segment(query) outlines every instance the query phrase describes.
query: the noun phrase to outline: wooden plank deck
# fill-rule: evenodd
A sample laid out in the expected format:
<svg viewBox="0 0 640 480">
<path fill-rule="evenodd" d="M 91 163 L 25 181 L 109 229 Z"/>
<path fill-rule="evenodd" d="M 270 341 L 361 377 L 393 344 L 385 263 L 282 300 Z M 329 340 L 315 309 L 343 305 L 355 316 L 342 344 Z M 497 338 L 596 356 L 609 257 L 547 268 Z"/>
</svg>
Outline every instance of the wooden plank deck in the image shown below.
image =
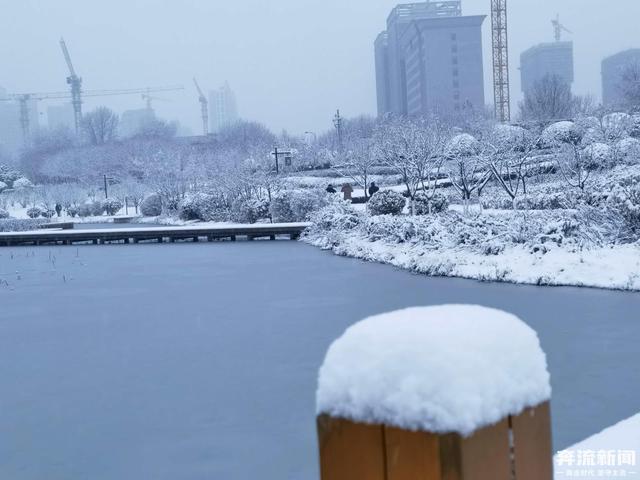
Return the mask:
<svg viewBox="0 0 640 480">
<path fill-rule="evenodd" d="M 234 241 L 238 238 L 245 238 L 249 240 L 264 238 L 274 240 L 280 236 L 288 237 L 293 240 L 298 239 L 303 231 L 310 226 L 308 222 L 281 224 L 234 225 L 224 226 L 183 226 L 173 227 L 169 226 L 142 228 L 117 228 L 74 230 L 57 230 L 18 232 L 6 232 L 0 233 L 0 246 L 35 245 L 49 245 L 56 244 L 69 245 L 79 243 L 90 243 L 94 244 L 154 242 L 158 243 L 190 240 L 195 242 L 221 240 L 226 239 Z"/>
</svg>

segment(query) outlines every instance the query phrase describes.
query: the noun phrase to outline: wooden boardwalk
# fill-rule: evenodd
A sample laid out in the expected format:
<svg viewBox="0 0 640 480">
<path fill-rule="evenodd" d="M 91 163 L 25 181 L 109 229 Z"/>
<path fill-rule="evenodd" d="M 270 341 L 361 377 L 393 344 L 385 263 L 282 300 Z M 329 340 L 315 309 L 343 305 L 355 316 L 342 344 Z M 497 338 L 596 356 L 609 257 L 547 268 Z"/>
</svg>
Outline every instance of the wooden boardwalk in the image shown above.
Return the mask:
<svg viewBox="0 0 640 480">
<path fill-rule="evenodd" d="M 141 228 L 113 228 L 78 230 L 46 230 L 23 232 L 6 232 L 0 233 L 0 246 L 35 245 L 68 245 L 82 243 L 100 244 L 121 243 L 125 244 L 145 242 L 154 242 L 159 243 L 181 241 L 202 241 L 227 240 L 235 241 L 238 237 L 250 240 L 261 238 L 275 239 L 282 236 L 295 240 L 299 238 L 301 234 L 310 224 L 306 223 L 284 223 L 277 224 L 236 225 L 222 226 L 183 226 L 173 227 L 169 226 Z"/>
</svg>

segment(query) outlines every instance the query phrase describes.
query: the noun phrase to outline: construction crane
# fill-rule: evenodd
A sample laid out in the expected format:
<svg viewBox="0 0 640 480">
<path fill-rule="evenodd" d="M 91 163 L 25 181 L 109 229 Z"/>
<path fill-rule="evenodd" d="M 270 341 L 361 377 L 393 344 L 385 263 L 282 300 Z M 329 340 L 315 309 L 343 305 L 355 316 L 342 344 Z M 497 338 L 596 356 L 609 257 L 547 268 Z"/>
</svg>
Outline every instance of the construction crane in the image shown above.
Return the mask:
<svg viewBox="0 0 640 480">
<path fill-rule="evenodd" d="M 73 66 L 71 58 L 65 42 L 64 38 L 60 38 L 60 45 L 66 62 L 70 73 L 66 80 L 71 89 L 71 100 L 74 112 L 74 121 L 76 134 L 79 134 L 82 117 L 82 78 L 77 75 Z"/>
<path fill-rule="evenodd" d="M 510 122 L 510 93 L 509 72 L 508 49 L 507 0 L 491 0 L 492 34 L 493 65 L 494 87 L 494 94 L 495 116 L 498 121 L 505 123 Z"/>
<path fill-rule="evenodd" d="M 73 93 L 65 92 L 48 92 L 44 93 L 30 93 L 8 94 L 1 98 L 0 101 L 15 101 L 19 103 L 20 107 L 20 121 L 23 137 L 24 144 L 28 146 L 31 132 L 31 121 L 29 113 L 29 102 L 34 100 L 34 102 L 53 99 L 71 99 L 73 105 L 74 98 Z M 101 97 L 140 94 L 147 95 L 151 93 L 182 90 L 185 88 L 180 85 L 159 87 L 130 89 L 110 90 L 88 90 L 83 93 L 83 97 Z"/>
<path fill-rule="evenodd" d="M 567 33 L 572 34 L 573 32 L 568 29 L 562 24 L 561 25 L 559 14 L 557 14 L 556 18 L 551 21 L 552 24 L 554 29 L 554 34 L 555 40 L 556 42 L 560 42 L 562 37 L 562 33 L 563 31 Z"/>
<path fill-rule="evenodd" d="M 199 95 L 199 101 L 201 105 L 201 113 L 203 125 L 203 133 L 206 137 L 209 133 L 209 129 L 208 106 L 208 101 L 206 97 L 200 87 L 195 77 L 194 76 L 193 81 Z"/>
<path fill-rule="evenodd" d="M 146 92 L 141 95 L 142 100 L 145 101 L 147 110 L 152 111 L 153 109 L 153 102 L 157 100 L 163 101 L 167 101 L 167 100 L 163 98 L 150 95 L 151 92 Z"/>
</svg>

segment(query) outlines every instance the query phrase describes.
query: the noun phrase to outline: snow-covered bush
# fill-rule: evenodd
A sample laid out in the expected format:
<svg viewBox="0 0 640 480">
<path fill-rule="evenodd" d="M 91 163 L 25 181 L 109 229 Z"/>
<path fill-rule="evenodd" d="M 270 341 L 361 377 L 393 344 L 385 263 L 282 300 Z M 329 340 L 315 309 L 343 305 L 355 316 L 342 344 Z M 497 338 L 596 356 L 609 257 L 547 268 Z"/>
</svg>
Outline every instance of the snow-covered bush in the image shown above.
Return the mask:
<svg viewBox="0 0 640 480">
<path fill-rule="evenodd" d="M 266 200 L 255 198 L 246 199 L 244 198 L 238 198 L 232 203 L 231 212 L 231 217 L 234 222 L 255 224 L 258 220 L 270 217 L 269 216 L 269 202 Z"/>
<path fill-rule="evenodd" d="M 68 205 L 65 209 L 68 216 L 69 216 L 73 218 L 80 215 L 79 214 L 80 207 L 76 205 Z"/>
<path fill-rule="evenodd" d="M 7 183 L 0 181 L 0 192 L 9 188 L 7 184 Z"/>
<path fill-rule="evenodd" d="M 350 231 L 357 227 L 360 223 L 360 217 L 349 202 L 337 199 L 331 201 L 324 207 L 318 211 L 312 214 L 310 219 L 313 225 L 310 229 L 322 232 L 327 232 L 331 230 L 337 230 L 345 232 Z"/>
<path fill-rule="evenodd" d="M 562 121 L 551 124 L 543 131 L 542 138 L 543 142 L 548 146 L 553 146 L 562 143 L 566 143 L 576 145 L 580 143 L 583 133 L 579 127 L 574 122 L 566 121 Z"/>
<path fill-rule="evenodd" d="M 187 195 L 180 203 L 178 209 L 179 217 L 183 220 L 217 221 L 217 222 L 229 220 L 230 212 L 227 204 L 223 198 L 217 195 L 197 192 Z"/>
<path fill-rule="evenodd" d="M 475 155 L 479 153 L 481 145 L 476 138 L 469 134 L 464 133 L 455 136 L 449 141 L 445 148 L 445 154 L 447 158 L 453 159 L 461 157 L 466 157 Z"/>
<path fill-rule="evenodd" d="M 368 203 L 367 207 L 369 212 L 373 215 L 399 215 L 405 207 L 406 201 L 405 197 L 401 194 L 392 190 L 382 190 L 373 196 Z"/>
<path fill-rule="evenodd" d="M 78 208 L 77 215 L 80 217 L 88 217 L 92 215 L 92 211 L 91 206 L 90 204 L 84 203 L 85 204 L 81 204 Z"/>
<path fill-rule="evenodd" d="M 92 216 L 99 216 L 103 215 L 105 208 L 104 210 L 103 202 L 98 200 L 95 200 L 89 204 L 89 208 Z"/>
<path fill-rule="evenodd" d="M 617 142 L 615 146 L 615 151 L 619 161 L 626 164 L 631 165 L 640 163 L 640 141 L 636 138 L 628 137 Z"/>
<path fill-rule="evenodd" d="M 33 188 L 33 185 L 31 181 L 24 177 L 23 177 L 16 179 L 13 183 L 13 188 L 17 190 L 22 190 L 26 189 Z"/>
<path fill-rule="evenodd" d="M 38 207 L 31 207 L 26 212 L 29 217 L 33 219 L 40 217 L 42 214 L 42 210 Z"/>
<path fill-rule="evenodd" d="M 636 178 L 632 178 L 615 186 L 611 194 L 608 198 L 609 205 L 624 219 L 626 228 L 626 236 L 633 240 L 637 239 L 640 234 L 640 179 Z"/>
<path fill-rule="evenodd" d="M 311 191 L 282 191 L 273 197 L 270 206 L 270 213 L 274 222 L 295 222 L 308 220 L 313 213 L 319 210 L 327 204 L 328 198 L 324 193 Z"/>
<path fill-rule="evenodd" d="M 589 145 L 584 149 L 583 154 L 585 158 L 585 165 L 587 169 L 594 170 L 610 167 L 613 161 L 613 153 L 611 147 L 604 143 L 600 143 L 596 142 Z"/>
<path fill-rule="evenodd" d="M 41 216 L 44 218 L 50 219 L 54 217 L 56 213 L 54 209 L 48 208 L 43 208 L 41 212 Z"/>
<path fill-rule="evenodd" d="M 9 214 L 5 209 L 0 208 L 0 219 L 5 219 L 9 218 L 10 215 Z"/>
<path fill-rule="evenodd" d="M 604 134 L 606 140 L 611 141 L 615 141 L 629 136 L 633 126 L 633 120 L 631 116 L 625 113 L 620 112 L 616 112 L 604 116 L 602 119 L 602 126 Z"/>
<path fill-rule="evenodd" d="M 440 192 L 435 192 L 431 198 L 424 192 L 418 192 L 415 196 L 413 202 L 414 213 L 417 215 L 424 215 L 443 212 L 448 209 L 450 202 L 448 197 L 444 194 Z"/>
<path fill-rule="evenodd" d="M 105 199 L 102 203 L 102 208 L 107 214 L 111 216 L 116 215 L 123 207 L 123 203 L 119 200 L 114 198 Z"/>
<path fill-rule="evenodd" d="M 270 213 L 271 217 L 274 222 L 292 222 L 296 221 L 291 205 L 290 192 L 285 191 L 279 193 L 273 197 L 270 206 Z"/>
<path fill-rule="evenodd" d="M 39 225 L 48 222 L 44 219 L 19 219 L 9 218 L 7 219 L 0 219 L 0 232 L 7 232 L 28 231 L 37 229 Z"/>
<path fill-rule="evenodd" d="M 140 211 L 143 216 L 147 216 L 151 217 L 160 216 L 162 213 L 162 199 L 160 195 L 154 193 L 143 200 L 140 206 Z"/>
</svg>

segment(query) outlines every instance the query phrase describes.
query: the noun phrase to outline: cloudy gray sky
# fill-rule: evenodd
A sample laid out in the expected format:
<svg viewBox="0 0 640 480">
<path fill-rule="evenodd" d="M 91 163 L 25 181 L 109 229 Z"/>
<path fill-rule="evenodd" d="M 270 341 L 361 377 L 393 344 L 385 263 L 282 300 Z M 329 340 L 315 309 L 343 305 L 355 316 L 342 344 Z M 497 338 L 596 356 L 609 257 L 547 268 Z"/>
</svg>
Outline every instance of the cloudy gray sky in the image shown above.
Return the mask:
<svg viewBox="0 0 640 480">
<path fill-rule="evenodd" d="M 241 117 L 263 122 L 276 131 L 286 129 L 293 133 L 328 129 L 334 110 L 339 107 L 346 116 L 375 112 L 375 87 L 372 43 L 377 33 L 383 29 L 388 12 L 397 3 L 393 0 L 100 0 L 0 0 L 0 85 L 12 92 L 64 90 L 67 71 L 58 44 L 59 36 L 65 36 L 78 73 L 83 77 L 85 89 L 109 89 L 184 84 L 185 92 L 158 94 L 167 100 L 156 102 L 159 115 L 177 120 L 199 132 L 199 104 L 190 79 L 195 74 L 204 88 L 215 88 L 227 79 L 237 94 Z M 559 13 L 562 20 L 574 33 L 576 64 L 576 92 L 600 94 L 600 61 L 605 56 L 630 47 L 640 47 L 637 20 L 640 16 L 640 0 L 510 0 L 510 49 L 514 104 L 519 98 L 518 58 L 521 51 L 538 42 L 553 40 L 550 19 Z M 103 103 L 119 111 L 143 106 L 142 100 L 138 96 L 87 101 L 87 109 Z M 492 100 L 491 89 L 489 17 L 484 28 L 486 100 Z M 490 0 L 463 0 L 464 14 L 488 14 Z"/>
</svg>

